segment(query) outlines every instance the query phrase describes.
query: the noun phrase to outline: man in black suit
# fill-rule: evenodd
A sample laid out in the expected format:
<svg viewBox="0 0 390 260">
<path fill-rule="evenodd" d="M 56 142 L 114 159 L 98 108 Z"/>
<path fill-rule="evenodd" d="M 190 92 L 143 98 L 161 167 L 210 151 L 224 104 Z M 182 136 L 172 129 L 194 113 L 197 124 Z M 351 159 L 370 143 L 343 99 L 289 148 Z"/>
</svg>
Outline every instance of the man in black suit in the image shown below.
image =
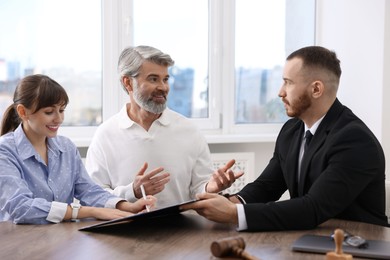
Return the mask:
<svg viewBox="0 0 390 260">
<path fill-rule="evenodd" d="M 336 96 L 341 74 L 340 62 L 335 53 L 323 47 L 313 46 L 300 49 L 290 54 L 287 58 L 283 74 L 283 82 L 279 94 L 285 106 L 287 115 L 293 118 L 285 123 L 278 136 L 273 156 L 268 165 L 259 177 L 236 194 L 225 197 L 217 194 L 198 194 L 200 201 L 187 205 L 182 209 L 195 209 L 198 213 L 211 220 L 226 223 L 234 223 L 238 225 L 238 230 L 261 231 L 311 229 L 331 218 L 338 218 L 388 226 L 387 218 L 385 214 L 385 158 L 380 143 L 366 125 L 349 109 L 341 104 Z M 291 199 L 283 201 L 277 201 L 288 188 Z M 308 129 L 312 137 L 305 137 Z"/>
</svg>

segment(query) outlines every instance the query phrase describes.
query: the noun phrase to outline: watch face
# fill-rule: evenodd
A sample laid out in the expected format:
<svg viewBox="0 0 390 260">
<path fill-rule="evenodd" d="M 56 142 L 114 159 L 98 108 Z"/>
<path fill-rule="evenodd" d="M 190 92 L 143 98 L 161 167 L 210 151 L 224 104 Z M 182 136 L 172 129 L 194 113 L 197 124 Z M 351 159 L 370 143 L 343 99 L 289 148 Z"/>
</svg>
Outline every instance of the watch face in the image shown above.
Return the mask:
<svg viewBox="0 0 390 260">
<path fill-rule="evenodd" d="M 367 248 L 368 246 L 368 242 L 363 238 L 359 236 L 355 236 L 345 231 L 344 234 L 344 238 L 343 245 L 346 246 L 350 246 L 360 248 Z M 332 240 L 334 240 L 334 234 L 331 235 Z"/>
<path fill-rule="evenodd" d="M 75 209 L 78 209 L 82 206 L 79 204 L 75 203 L 71 203 L 71 207 Z"/>
<path fill-rule="evenodd" d="M 350 236 L 345 239 L 346 244 L 347 244 L 354 247 L 363 248 L 367 247 L 368 245 L 367 241 L 359 236 Z"/>
</svg>

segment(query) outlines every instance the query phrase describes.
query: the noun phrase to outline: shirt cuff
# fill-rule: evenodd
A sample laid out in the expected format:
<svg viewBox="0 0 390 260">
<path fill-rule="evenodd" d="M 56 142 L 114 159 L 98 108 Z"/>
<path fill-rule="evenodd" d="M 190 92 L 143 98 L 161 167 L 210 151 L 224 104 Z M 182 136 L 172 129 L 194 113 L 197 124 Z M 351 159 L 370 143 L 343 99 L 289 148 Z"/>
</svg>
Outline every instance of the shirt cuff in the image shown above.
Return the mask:
<svg viewBox="0 0 390 260">
<path fill-rule="evenodd" d="M 203 185 L 203 189 L 202 193 L 207 193 L 207 188 L 208 182 L 207 182 Z"/>
<path fill-rule="evenodd" d="M 236 204 L 237 208 L 238 220 L 238 226 L 237 231 L 247 230 L 246 229 L 248 228 L 246 218 L 244 209 L 244 205 L 242 204 Z"/>
<path fill-rule="evenodd" d="M 128 201 L 133 202 L 137 201 L 138 199 L 136 198 L 134 193 L 133 182 L 129 184 L 130 185 L 125 186 L 126 190 L 124 198 Z"/>
<path fill-rule="evenodd" d="M 112 198 L 107 201 L 105 205 L 105 208 L 113 208 L 115 209 L 118 202 L 120 201 L 124 201 L 124 199 L 122 198 L 118 198 L 118 197 L 116 198 Z"/>
<path fill-rule="evenodd" d="M 246 204 L 246 201 L 241 197 L 243 196 L 238 195 L 240 194 L 235 194 L 236 198 L 243 204 Z"/>
<path fill-rule="evenodd" d="M 46 220 L 50 222 L 57 223 L 61 222 L 64 218 L 67 210 L 68 204 L 66 203 L 58 202 L 54 201 L 51 203 L 51 207 L 48 215 L 46 219 Z"/>
<path fill-rule="evenodd" d="M 135 196 L 133 186 L 133 182 L 129 184 L 130 185 L 116 187 L 113 191 L 112 194 L 118 197 L 123 198 L 131 202 L 135 202 L 137 199 Z"/>
</svg>

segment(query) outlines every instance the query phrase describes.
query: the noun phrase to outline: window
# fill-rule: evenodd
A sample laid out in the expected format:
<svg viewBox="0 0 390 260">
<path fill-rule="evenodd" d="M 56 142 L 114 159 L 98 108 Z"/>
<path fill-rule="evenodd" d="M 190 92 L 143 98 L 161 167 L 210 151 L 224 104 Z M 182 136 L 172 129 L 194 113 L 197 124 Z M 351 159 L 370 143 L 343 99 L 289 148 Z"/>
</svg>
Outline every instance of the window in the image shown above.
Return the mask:
<svg viewBox="0 0 390 260">
<path fill-rule="evenodd" d="M 269 1 L 242 0 L 236 1 L 235 16 L 235 90 L 234 94 L 235 98 L 234 117 L 235 124 L 279 123 L 287 119 L 282 103 L 278 97 L 278 93 L 282 76 L 282 67 L 284 63 L 286 54 L 285 49 L 286 5 L 285 1 Z"/>
<path fill-rule="evenodd" d="M 18 0 L 7 0 L 0 3 L 0 32 L 2 36 L 0 42 L 0 115 L 11 104 L 14 90 L 20 79 L 28 75 L 40 73 L 48 75 L 62 85 L 67 91 L 71 102 L 67 107 L 64 126 L 96 126 L 102 122 L 102 105 L 101 98 L 102 94 L 101 19 L 101 5 L 99 1 L 91 0 L 34 0 L 30 1 Z"/>
<path fill-rule="evenodd" d="M 100 0 L 30 0 L 5 0 L 0 2 L 0 32 L 3 36 L 0 40 L 0 116 L 12 100 L 11 96 L 18 80 L 25 75 L 33 73 L 45 73 L 63 85 L 71 98 L 66 113 L 66 120 L 59 133 L 69 137 L 79 146 L 87 146 L 97 126 L 118 111 L 129 98 L 120 85 L 117 73 L 117 60 L 123 48 L 132 45 L 150 45 L 170 54 L 175 61 L 175 66 L 171 70 L 171 88 L 168 104 L 170 108 L 190 118 L 207 134 L 239 134 L 244 133 L 275 134 L 286 119 L 283 107 L 277 95 L 281 82 L 281 74 L 285 58 L 290 52 L 300 47 L 314 44 L 315 26 L 315 0 L 165 0 Z"/>
<path fill-rule="evenodd" d="M 209 0 L 194 0 L 190 1 L 170 0 L 133 0 L 132 13 L 132 44 L 137 45 L 150 45 L 170 54 L 176 63 L 170 72 L 172 81 L 168 102 L 170 108 L 196 121 L 202 129 L 207 130 L 211 133 L 246 133 L 250 132 L 277 133 L 277 128 L 288 119 L 283 104 L 277 95 L 282 81 L 282 71 L 286 56 L 296 48 L 314 44 L 315 22 L 315 0 L 271 0 L 267 1 L 249 0 Z"/>
<path fill-rule="evenodd" d="M 149 45 L 157 48 L 171 55 L 176 64 L 170 70 L 170 92 L 168 98 L 168 107 L 194 120 L 202 128 L 218 128 L 218 114 L 216 110 L 209 107 L 209 59 L 208 55 L 209 41 L 209 1 L 205 0 L 168 0 L 164 1 L 154 0 L 134 0 L 132 10 L 133 30 L 132 28 L 133 43 L 135 46 L 140 45 Z"/>
<path fill-rule="evenodd" d="M 229 117 L 225 126 L 232 133 L 262 133 L 266 134 L 277 133 L 282 123 L 288 119 L 283 104 L 278 96 L 279 91 L 282 81 L 282 75 L 285 58 L 293 51 L 302 47 L 315 44 L 315 0 L 278 0 L 272 1 L 240 0 L 235 2 L 235 11 L 234 36 L 229 37 L 234 43 L 234 47 L 230 47 L 230 53 L 234 53 L 234 76 L 230 82 L 234 82 L 234 87 L 229 84 L 229 89 L 234 88 L 234 106 L 224 110 Z"/>
<path fill-rule="evenodd" d="M 164 52 L 169 53 L 175 61 L 175 65 L 170 71 L 172 82 L 170 82 L 170 92 L 168 102 L 168 106 L 174 109 L 178 112 L 188 117 L 195 118 L 207 118 L 209 114 L 208 103 L 208 0 L 170 0 L 166 1 L 152 0 L 134 0 L 134 45 L 150 45 L 158 48 Z"/>
</svg>

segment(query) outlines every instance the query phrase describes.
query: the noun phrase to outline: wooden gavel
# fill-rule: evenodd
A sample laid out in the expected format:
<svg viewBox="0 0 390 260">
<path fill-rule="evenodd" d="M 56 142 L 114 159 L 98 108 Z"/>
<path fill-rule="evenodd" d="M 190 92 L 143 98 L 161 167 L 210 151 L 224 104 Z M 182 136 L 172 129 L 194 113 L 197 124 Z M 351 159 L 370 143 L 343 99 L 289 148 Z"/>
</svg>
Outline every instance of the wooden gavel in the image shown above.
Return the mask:
<svg viewBox="0 0 390 260">
<path fill-rule="evenodd" d="M 259 259 L 251 255 L 247 252 L 245 250 L 245 242 L 243 238 L 241 237 L 233 237 L 229 238 L 226 238 L 212 242 L 211 247 L 211 251 L 213 255 L 213 256 L 218 257 L 233 256 L 249 260 L 259 260 Z"/>
</svg>

